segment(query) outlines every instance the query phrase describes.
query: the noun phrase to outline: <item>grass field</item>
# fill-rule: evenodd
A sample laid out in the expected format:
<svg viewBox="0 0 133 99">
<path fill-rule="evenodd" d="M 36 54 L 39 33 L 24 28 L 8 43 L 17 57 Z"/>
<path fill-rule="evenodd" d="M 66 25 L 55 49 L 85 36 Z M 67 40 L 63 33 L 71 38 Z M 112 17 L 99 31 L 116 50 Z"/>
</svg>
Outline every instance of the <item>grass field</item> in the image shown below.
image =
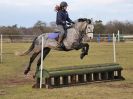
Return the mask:
<svg viewBox="0 0 133 99">
<path fill-rule="evenodd" d="M 25 56 L 21 57 L 19 56 L 15 56 L 14 53 L 16 51 L 23 51 L 28 49 L 30 44 L 26 43 L 6 43 L 5 42 L 3 52 L 4 50 L 3 62 L 0 66 L 0 99 L 133 99 L 133 43 L 117 43 L 116 49 L 117 63 L 121 64 L 121 65 L 124 69 L 122 73 L 126 80 L 122 81 L 113 82 L 101 83 L 89 84 L 81 86 L 77 86 L 61 88 L 49 89 L 32 89 L 32 85 L 35 83 L 33 78 L 32 77 L 35 71 L 36 63 L 37 59 L 32 65 L 32 68 L 30 72 L 27 76 L 23 75 L 24 70 L 29 58 L 29 56 Z M 113 58 L 112 43 L 90 43 L 90 48 L 89 55 L 87 56 L 82 60 L 80 60 L 79 55 L 80 55 L 80 51 L 63 52 L 51 51 L 51 52 L 46 59 L 44 64 L 46 68 L 61 67 L 73 65 L 94 64 L 106 63 L 110 63 L 113 62 Z"/>
</svg>

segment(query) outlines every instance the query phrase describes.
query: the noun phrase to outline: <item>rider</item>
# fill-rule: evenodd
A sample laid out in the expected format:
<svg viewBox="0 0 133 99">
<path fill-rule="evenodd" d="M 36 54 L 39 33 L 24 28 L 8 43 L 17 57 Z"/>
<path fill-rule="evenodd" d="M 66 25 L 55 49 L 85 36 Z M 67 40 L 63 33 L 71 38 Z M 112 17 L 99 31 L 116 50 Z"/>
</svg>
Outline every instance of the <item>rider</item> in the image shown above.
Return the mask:
<svg viewBox="0 0 133 99">
<path fill-rule="evenodd" d="M 58 46 L 61 47 L 61 43 L 64 37 L 64 34 L 68 33 L 67 32 L 67 27 L 66 22 L 73 23 L 74 25 L 74 22 L 70 19 L 67 11 L 66 10 L 68 5 L 67 2 L 64 1 L 60 3 L 60 6 L 56 6 L 55 9 L 57 13 L 56 19 L 56 23 L 58 28 L 60 31 L 60 33 L 58 41 Z"/>
</svg>

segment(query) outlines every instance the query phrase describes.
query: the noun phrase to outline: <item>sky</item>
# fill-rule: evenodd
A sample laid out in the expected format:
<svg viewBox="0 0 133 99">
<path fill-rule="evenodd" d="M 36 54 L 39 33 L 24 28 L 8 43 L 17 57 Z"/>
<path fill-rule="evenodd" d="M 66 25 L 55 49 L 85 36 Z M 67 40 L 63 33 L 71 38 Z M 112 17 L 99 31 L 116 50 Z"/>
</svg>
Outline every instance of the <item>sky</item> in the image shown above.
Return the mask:
<svg viewBox="0 0 133 99">
<path fill-rule="evenodd" d="M 31 27 L 39 20 L 48 23 L 52 22 L 56 20 L 56 13 L 54 10 L 55 5 L 59 5 L 62 0 L 0 0 L 0 26 L 5 26 L 17 24 L 19 26 L 27 27 Z M 93 18 L 94 22 L 96 20 L 102 20 L 104 24 L 105 23 L 109 21 L 117 20 L 120 21 L 129 21 L 133 22 L 133 0 L 66 0 L 66 1 L 68 4 L 68 8 L 67 10 L 69 14 L 69 17 L 73 20 L 75 20 L 82 17 L 83 18 Z"/>
</svg>

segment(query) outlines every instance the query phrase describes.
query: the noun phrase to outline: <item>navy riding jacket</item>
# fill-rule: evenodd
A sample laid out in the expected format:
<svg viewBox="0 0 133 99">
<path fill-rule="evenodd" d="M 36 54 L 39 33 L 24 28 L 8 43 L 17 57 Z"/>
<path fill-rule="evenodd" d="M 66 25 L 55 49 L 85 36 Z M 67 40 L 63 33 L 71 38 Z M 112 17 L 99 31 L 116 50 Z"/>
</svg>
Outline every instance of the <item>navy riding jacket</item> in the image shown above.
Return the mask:
<svg viewBox="0 0 133 99">
<path fill-rule="evenodd" d="M 61 10 L 57 12 L 56 23 L 57 25 L 61 25 L 66 26 L 66 21 L 67 21 L 71 23 L 72 21 L 69 17 L 68 12 L 65 10 Z"/>
</svg>

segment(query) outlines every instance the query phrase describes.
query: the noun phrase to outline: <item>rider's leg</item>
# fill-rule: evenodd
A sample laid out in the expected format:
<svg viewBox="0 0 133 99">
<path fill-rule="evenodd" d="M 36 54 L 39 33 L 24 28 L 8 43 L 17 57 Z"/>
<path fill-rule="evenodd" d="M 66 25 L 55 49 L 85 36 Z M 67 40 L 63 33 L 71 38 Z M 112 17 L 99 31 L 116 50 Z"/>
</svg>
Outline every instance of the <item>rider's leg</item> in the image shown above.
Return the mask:
<svg viewBox="0 0 133 99">
<path fill-rule="evenodd" d="M 59 45 L 61 45 L 61 43 L 64 37 L 65 31 L 64 27 L 61 25 L 57 25 L 57 26 L 60 31 L 58 42 Z"/>
<path fill-rule="evenodd" d="M 61 45 L 62 39 L 63 41 L 64 34 L 61 33 L 59 36 L 58 40 L 58 44 Z"/>
</svg>

